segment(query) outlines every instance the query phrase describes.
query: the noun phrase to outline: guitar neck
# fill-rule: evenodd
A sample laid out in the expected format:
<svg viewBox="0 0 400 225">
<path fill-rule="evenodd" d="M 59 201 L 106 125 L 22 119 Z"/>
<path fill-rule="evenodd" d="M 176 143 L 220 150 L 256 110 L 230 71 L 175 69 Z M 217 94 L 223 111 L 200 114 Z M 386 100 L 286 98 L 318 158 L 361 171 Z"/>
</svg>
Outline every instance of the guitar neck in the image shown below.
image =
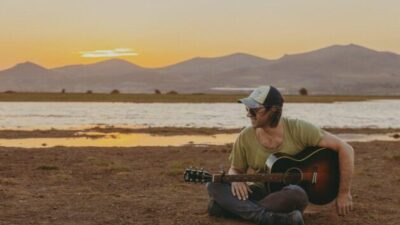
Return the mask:
<svg viewBox="0 0 400 225">
<path fill-rule="evenodd" d="M 233 175 L 229 175 L 221 174 L 213 175 L 212 182 L 220 183 L 221 182 L 282 182 L 284 178 L 284 174 L 280 173 L 276 173 L 274 174 L 253 174 Z"/>
<path fill-rule="evenodd" d="M 227 182 L 227 183 L 234 182 L 268 182 L 272 183 L 279 182 L 277 183 L 282 182 L 286 179 L 290 178 L 291 174 L 276 173 L 273 173 L 269 174 L 248 174 L 232 175 L 220 174 L 216 174 L 212 176 L 212 182 L 216 183 Z M 307 173 L 303 173 L 303 177 L 301 177 L 301 180 L 310 180 L 312 175 L 312 174 Z"/>
</svg>

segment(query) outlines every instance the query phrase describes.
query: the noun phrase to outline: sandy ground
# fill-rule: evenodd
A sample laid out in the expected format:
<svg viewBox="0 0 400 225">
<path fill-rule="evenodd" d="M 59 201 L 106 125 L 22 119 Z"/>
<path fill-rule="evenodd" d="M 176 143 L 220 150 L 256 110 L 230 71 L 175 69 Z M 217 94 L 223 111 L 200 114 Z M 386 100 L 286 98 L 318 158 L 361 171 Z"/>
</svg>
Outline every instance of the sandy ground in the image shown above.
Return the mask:
<svg viewBox="0 0 400 225">
<path fill-rule="evenodd" d="M 189 166 L 203 167 L 212 172 L 218 172 L 221 166 L 228 170 L 227 158 L 232 145 L 220 146 L 197 146 L 189 145 L 181 147 L 98 148 L 72 148 L 60 147 L 45 149 L 21 149 L 0 147 L 0 224 L 113 224 L 163 225 L 182 224 L 207 224 L 212 225 L 221 224 L 225 225 L 252 224 L 241 220 L 214 218 L 209 217 L 206 212 L 208 198 L 204 185 L 184 183 L 182 176 L 184 169 Z M 355 209 L 349 216 L 343 217 L 336 216 L 334 205 L 328 205 L 321 207 L 310 206 L 305 215 L 305 223 L 311 225 L 324 224 L 375 224 L 396 225 L 400 224 L 400 150 L 400 142 L 375 142 L 365 143 L 351 143 L 356 150 L 356 166 L 353 187 L 353 194 Z"/>
</svg>

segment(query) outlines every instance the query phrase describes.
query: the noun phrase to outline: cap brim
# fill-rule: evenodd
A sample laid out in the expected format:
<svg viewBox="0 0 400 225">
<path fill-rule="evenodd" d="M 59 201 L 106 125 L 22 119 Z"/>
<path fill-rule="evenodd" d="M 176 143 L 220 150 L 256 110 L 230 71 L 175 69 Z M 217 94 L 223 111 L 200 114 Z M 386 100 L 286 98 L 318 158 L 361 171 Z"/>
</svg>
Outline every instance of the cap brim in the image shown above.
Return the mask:
<svg viewBox="0 0 400 225">
<path fill-rule="evenodd" d="M 249 108 L 258 108 L 262 106 L 262 105 L 253 99 L 251 98 L 245 98 L 238 100 L 239 103 L 243 103 L 245 105 Z"/>
</svg>

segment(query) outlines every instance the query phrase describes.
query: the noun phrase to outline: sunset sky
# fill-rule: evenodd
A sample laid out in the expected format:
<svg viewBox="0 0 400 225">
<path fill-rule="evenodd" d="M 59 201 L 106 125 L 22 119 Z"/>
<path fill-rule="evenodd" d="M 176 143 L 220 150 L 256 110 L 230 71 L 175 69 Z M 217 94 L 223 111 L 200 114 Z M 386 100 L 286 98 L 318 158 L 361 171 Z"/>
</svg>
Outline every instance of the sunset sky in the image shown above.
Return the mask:
<svg viewBox="0 0 400 225">
<path fill-rule="evenodd" d="M 374 49 L 400 53 L 400 1 L 395 0 L 226 0 L 9 0 L 0 0 L 0 70 L 25 61 L 31 61 L 49 68 L 70 64 L 85 64 L 117 57 L 125 59 L 145 67 L 159 67 L 195 57 L 211 57 L 243 52 L 271 59 L 279 58 L 283 55 L 308 51 L 336 44 L 346 44 L 353 43 Z"/>
</svg>

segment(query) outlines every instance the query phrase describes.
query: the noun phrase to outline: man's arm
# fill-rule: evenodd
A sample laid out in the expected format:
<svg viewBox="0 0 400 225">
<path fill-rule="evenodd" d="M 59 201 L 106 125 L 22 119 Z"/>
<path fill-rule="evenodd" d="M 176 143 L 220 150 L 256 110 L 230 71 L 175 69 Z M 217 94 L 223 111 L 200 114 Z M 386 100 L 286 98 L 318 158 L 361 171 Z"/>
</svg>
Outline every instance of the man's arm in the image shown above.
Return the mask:
<svg viewBox="0 0 400 225">
<path fill-rule="evenodd" d="M 351 192 L 351 183 L 353 175 L 354 165 L 354 150 L 349 144 L 330 133 L 325 131 L 323 136 L 318 146 L 322 147 L 329 148 L 338 152 L 339 157 L 340 177 L 340 181 L 338 197 L 337 196 L 336 203 L 337 213 L 340 215 L 345 215 L 349 213 L 353 208 Z"/>
<path fill-rule="evenodd" d="M 249 192 L 252 193 L 252 191 L 249 187 L 246 182 L 232 182 L 231 184 L 231 188 L 232 194 L 238 198 L 240 200 L 244 200 L 248 199 L 249 193 Z M 229 170 L 228 173 L 228 174 L 233 175 L 243 174 L 246 172 L 242 169 L 236 168 L 232 165 Z"/>
</svg>

